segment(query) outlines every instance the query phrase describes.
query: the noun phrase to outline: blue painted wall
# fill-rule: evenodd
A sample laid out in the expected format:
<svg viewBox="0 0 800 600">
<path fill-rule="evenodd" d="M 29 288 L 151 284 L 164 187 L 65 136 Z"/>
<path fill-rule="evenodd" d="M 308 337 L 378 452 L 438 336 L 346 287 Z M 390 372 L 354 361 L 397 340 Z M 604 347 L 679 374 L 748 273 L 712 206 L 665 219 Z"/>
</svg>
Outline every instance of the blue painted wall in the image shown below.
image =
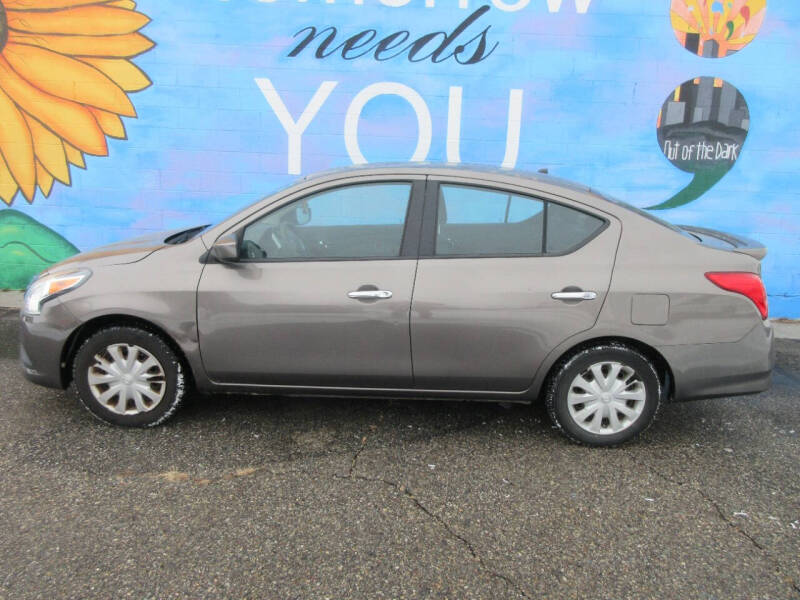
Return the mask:
<svg viewBox="0 0 800 600">
<path fill-rule="evenodd" d="M 507 158 L 523 169 L 549 168 L 551 174 L 580 181 L 643 208 L 661 203 L 688 185 L 693 176 L 673 166 L 663 155 L 656 136 L 657 117 L 665 100 L 682 82 L 703 76 L 720 78 L 736 87 L 746 99 L 750 114 L 749 133 L 735 165 L 720 182 L 695 201 L 658 214 L 674 222 L 708 226 L 756 238 L 770 247 L 763 267 L 773 316 L 800 317 L 800 199 L 796 166 L 800 157 L 800 120 L 794 98 L 800 76 L 800 3 L 770 1 L 765 22 L 751 44 L 726 58 L 703 58 L 685 50 L 677 40 L 670 19 L 670 0 L 532 0 L 516 3 L 517 11 L 497 0 L 457 41 L 463 43 L 486 29 L 488 58 L 474 64 L 459 64 L 455 59 L 408 61 L 407 54 L 379 62 L 371 55 L 345 61 L 340 51 L 322 59 L 315 58 L 316 42 L 294 57 L 288 56 L 304 36 L 293 36 L 305 26 L 336 27 L 339 35 L 329 49 L 362 30 L 375 29 L 375 42 L 396 31 L 408 30 L 410 41 L 436 31 L 450 32 L 483 4 L 470 0 L 444 0 L 385 0 L 389 7 L 375 0 L 352 1 L 142 0 L 136 9 L 153 19 L 142 31 L 157 45 L 133 60 L 154 82 L 147 90 L 130 94 L 139 118 L 125 120 L 128 140 L 109 140 L 109 157 L 87 157 L 86 171 L 73 169 L 72 186 L 56 184 L 48 199 L 38 193 L 30 204 L 19 194 L 11 205 L 85 249 L 146 232 L 214 221 L 292 180 L 287 134 L 265 92 L 271 84 L 292 119 L 298 119 L 318 90 L 332 89 L 301 136 L 300 173 L 352 164 L 345 131 L 348 110 L 358 94 L 373 84 L 392 82 L 406 86 L 406 99 L 386 94 L 366 102 L 358 120 L 357 144 L 366 161 L 409 160 L 418 144 L 418 119 L 407 98 L 418 95 L 430 114 L 430 148 L 424 154 L 429 161 L 447 160 L 448 119 L 454 122 L 451 88 L 461 88 L 460 160 L 499 166 Z M 506 157 L 508 131 L 519 131 L 518 155 Z M 509 123 L 509 98 L 521 103 L 520 120 Z M 460 56 L 465 61 L 478 44 L 473 41 Z"/>
</svg>

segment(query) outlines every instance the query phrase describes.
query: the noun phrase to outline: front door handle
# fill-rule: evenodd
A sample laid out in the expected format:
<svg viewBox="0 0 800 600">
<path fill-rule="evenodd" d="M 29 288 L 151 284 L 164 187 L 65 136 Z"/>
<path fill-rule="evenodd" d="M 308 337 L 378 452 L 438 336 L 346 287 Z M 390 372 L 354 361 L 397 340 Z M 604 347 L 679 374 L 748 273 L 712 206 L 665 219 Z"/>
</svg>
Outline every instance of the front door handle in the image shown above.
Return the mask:
<svg viewBox="0 0 800 600">
<path fill-rule="evenodd" d="M 596 299 L 597 293 L 593 291 L 571 291 L 565 292 L 555 292 L 551 294 L 551 298 L 559 300 L 575 300 L 579 301 Z"/>
<path fill-rule="evenodd" d="M 387 299 L 392 297 L 392 292 L 387 290 L 358 290 L 356 291 L 352 291 L 347 294 L 349 298 L 356 299 Z"/>
</svg>

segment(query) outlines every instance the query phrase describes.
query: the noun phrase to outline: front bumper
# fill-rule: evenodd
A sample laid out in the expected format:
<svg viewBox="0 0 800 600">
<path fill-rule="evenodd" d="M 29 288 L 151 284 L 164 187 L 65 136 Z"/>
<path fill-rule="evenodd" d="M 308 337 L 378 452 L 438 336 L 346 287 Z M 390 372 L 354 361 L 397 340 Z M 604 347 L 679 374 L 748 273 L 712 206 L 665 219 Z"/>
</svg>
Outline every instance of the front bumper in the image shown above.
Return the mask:
<svg viewBox="0 0 800 600">
<path fill-rule="evenodd" d="M 680 401 L 757 393 L 769 389 L 771 382 L 771 373 L 775 363 L 774 333 L 769 321 L 755 325 L 750 332 L 737 342 L 687 345 L 663 346 L 656 347 L 670 365 L 674 379 L 674 391 L 673 400 Z"/>
<path fill-rule="evenodd" d="M 27 315 L 21 312 L 20 321 L 20 360 L 24 376 L 31 382 L 47 387 L 64 389 L 65 383 L 62 373 L 62 362 L 63 352 L 70 335 L 81 324 L 61 303 L 59 298 L 43 303 L 41 315 Z"/>
</svg>

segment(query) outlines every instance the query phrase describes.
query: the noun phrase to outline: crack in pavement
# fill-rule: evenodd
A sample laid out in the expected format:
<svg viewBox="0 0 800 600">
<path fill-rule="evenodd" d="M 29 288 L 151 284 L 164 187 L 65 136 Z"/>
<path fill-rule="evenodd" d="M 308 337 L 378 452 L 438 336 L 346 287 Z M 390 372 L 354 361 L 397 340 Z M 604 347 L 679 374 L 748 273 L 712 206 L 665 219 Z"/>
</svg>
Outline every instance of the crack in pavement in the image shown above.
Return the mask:
<svg viewBox="0 0 800 600">
<path fill-rule="evenodd" d="M 413 505 L 425 515 L 437 523 L 452 538 L 459 541 L 468 551 L 472 557 L 478 564 L 481 570 L 493 578 L 500 579 L 513 589 L 523 598 L 529 599 L 533 597 L 527 593 L 522 586 L 509 576 L 494 570 L 489 566 L 470 540 L 457 532 L 441 517 L 434 513 L 418 499 L 408 487 L 397 482 L 379 477 L 371 477 L 355 473 L 359 457 L 366 447 L 367 443 L 367 436 L 363 436 L 359 450 L 354 453 L 351 465 L 347 475 L 334 474 L 334 478 L 381 484 L 396 490 L 411 501 Z"/>
<path fill-rule="evenodd" d="M 260 462 L 231 470 L 215 475 L 191 473 L 179 470 L 173 467 L 162 472 L 140 471 L 129 469 L 110 473 L 105 470 L 98 470 L 86 465 L 80 465 L 79 470 L 92 477 L 102 478 L 113 477 L 120 482 L 137 479 L 161 480 L 171 483 L 188 483 L 202 486 L 229 481 L 261 473 L 279 475 L 296 472 L 304 473 L 309 471 L 295 469 L 275 470 L 270 467 L 279 464 L 290 464 L 300 460 L 306 460 L 324 457 L 335 457 L 351 454 L 352 449 L 338 448 L 340 449 L 305 452 L 290 452 L 288 456 Z M 74 429 L 76 423 L 69 421 L 61 421 L 59 426 L 34 434 L 28 434 L 24 437 L 0 448 L 0 455 L 19 457 L 10 461 L 10 466 L 14 469 L 29 461 L 24 457 L 24 452 L 11 450 L 22 443 L 28 446 L 40 446 L 39 440 L 48 440 L 56 436 Z M 405 443 L 426 442 L 444 436 L 462 432 L 478 427 L 488 425 L 503 419 L 504 414 L 493 418 L 482 419 L 429 434 L 409 436 Z M 353 473 L 359 456 L 366 446 L 366 436 L 363 436 L 352 460 L 348 475 Z"/>
<path fill-rule="evenodd" d="M 291 463 L 304 459 L 312 459 L 328 456 L 335 457 L 350 453 L 350 450 L 343 450 L 315 452 L 303 454 L 291 455 L 287 458 L 281 458 L 252 466 L 240 467 L 215 476 L 200 476 L 173 469 L 157 473 L 128 470 L 112 474 L 119 481 L 138 479 L 160 480 L 172 483 L 192 483 L 198 485 L 209 485 L 262 473 L 278 476 L 293 473 L 308 473 L 308 469 L 292 469 L 276 470 L 269 468 L 273 465 Z M 358 459 L 366 447 L 367 441 L 367 436 L 363 436 L 357 449 L 352 457 L 347 476 L 342 478 L 353 478 Z M 456 428 L 441 434 L 463 431 L 476 426 L 474 423 L 462 428 Z M 430 436 L 411 441 L 428 441 L 439 436 Z M 106 474 L 87 471 L 90 475 L 102 477 Z"/>
<path fill-rule="evenodd" d="M 718 516 L 725 524 L 750 542 L 752 546 L 760 551 L 772 565 L 778 575 L 782 577 L 783 582 L 792 587 L 794 591 L 800 593 L 800 586 L 792 576 L 784 574 L 780 562 L 772 556 L 767 547 L 760 543 L 726 514 L 716 500 L 706 492 L 685 481 L 677 480 L 663 473 L 658 469 L 647 463 L 638 460 L 637 456 L 625 453 L 636 465 L 643 467 L 657 477 L 668 483 L 696 492 L 700 497 L 713 507 Z"/>
<path fill-rule="evenodd" d="M 328 450 L 317 452 L 291 454 L 287 457 L 234 469 L 215 476 L 201 475 L 195 475 L 172 468 L 162 472 L 142 472 L 131 470 L 124 470 L 111 475 L 121 482 L 137 479 L 162 480 L 171 483 L 189 483 L 201 486 L 220 483 L 263 473 L 277 476 L 294 473 L 310 473 L 307 469 L 290 468 L 281 470 L 272 469 L 271 465 L 282 464 L 290 464 L 303 459 L 314 459 L 327 456 L 334 457 L 350 454 L 349 448 L 332 451 Z M 358 447 L 352 457 L 346 478 L 352 478 L 360 455 L 365 449 L 367 442 L 367 436 L 363 436 Z M 438 435 L 420 437 L 411 439 L 411 443 L 419 441 L 429 441 L 441 435 L 463 431 L 477 426 L 476 422 L 465 426 L 447 430 Z M 97 477 L 105 477 L 109 474 L 87 470 L 87 474 Z M 42 437 L 52 437 L 52 431 L 44 433 Z M 63 430 L 72 425 L 68 423 L 61 426 Z"/>
<path fill-rule="evenodd" d="M 360 446 L 354 454 L 352 458 L 351 464 L 348 473 L 348 477 L 352 478 L 359 457 L 365 448 L 367 440 L 367 436 L 363 436 L 361 440 Z"/>
</svg>

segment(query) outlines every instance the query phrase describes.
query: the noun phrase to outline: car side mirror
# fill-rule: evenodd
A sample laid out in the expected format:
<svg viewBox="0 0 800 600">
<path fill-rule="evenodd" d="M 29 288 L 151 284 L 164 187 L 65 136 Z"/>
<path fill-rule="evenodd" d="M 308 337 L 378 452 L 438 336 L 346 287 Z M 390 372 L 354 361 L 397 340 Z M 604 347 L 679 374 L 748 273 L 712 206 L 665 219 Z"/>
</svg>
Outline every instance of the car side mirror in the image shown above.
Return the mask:
<svg viewBox="0 0 800 600">
<path fill-rule="evenodd" d="M 218 261 L 223 263 L 238 262 L 239 258 L 238 248 L 239 244 L 237 235 L 235 233 L 231 233 L 222 236 L 216 240 L 211 251 L 213 255 Z"/>
</svg>

